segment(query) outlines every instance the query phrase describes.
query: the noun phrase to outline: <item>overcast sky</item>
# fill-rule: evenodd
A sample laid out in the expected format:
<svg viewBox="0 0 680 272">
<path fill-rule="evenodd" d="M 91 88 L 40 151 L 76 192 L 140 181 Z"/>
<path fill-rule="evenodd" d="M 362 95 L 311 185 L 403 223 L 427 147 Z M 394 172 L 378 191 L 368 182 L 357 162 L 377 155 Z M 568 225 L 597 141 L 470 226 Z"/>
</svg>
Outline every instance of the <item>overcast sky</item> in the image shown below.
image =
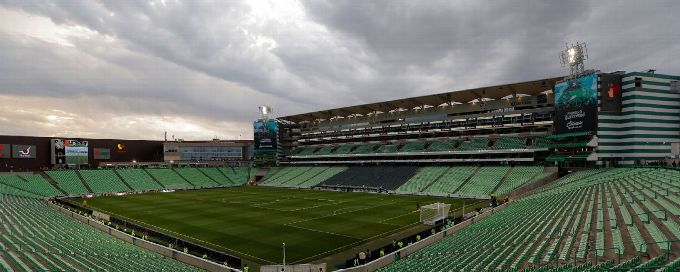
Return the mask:
<svg viewBox="0 0 680 272">
<path fill-rule="evenodd" d="M 276 116 L 287 115 L 350 105 L 563 75 L 566 70 L 558 64 L 558 53 L 567 42 L 582 41 L 588 44 L 590 58 L 586 66 L 604 71 L 657 69 L 659 73 L 680 74 L 680 1 L 375 1 L 222 0 L 218 1 L 179 0 L 142 1 L 44 0 L 0 0 L 0 134 L 75 137 L 143 139 L 162 139 L 163 131 L 183 139 L 252 139 L 252 121 L 258 117 L 257 105 L 270 103 Z"/>
</svg>

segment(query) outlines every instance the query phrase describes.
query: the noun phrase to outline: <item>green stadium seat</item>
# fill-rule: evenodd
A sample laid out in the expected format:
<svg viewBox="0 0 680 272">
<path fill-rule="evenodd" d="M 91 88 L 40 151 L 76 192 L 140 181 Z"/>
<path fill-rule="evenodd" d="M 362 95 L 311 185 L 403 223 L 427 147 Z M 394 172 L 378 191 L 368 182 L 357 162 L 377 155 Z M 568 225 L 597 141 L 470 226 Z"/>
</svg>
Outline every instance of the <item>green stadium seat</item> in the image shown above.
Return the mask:
<svg viewBox="0 0 680 272">
<path fill-rule="evenodd" d="M 91 193 L 84 185 L 82 180 L 78 176 L 75 170 L 55 170 L 53 171 L 46 171 L 45 173 L 51 178 L 56 181 L 59 187 L 64 190 L 67 194 L 72 195 L 79 195 Z"/>
</svg>

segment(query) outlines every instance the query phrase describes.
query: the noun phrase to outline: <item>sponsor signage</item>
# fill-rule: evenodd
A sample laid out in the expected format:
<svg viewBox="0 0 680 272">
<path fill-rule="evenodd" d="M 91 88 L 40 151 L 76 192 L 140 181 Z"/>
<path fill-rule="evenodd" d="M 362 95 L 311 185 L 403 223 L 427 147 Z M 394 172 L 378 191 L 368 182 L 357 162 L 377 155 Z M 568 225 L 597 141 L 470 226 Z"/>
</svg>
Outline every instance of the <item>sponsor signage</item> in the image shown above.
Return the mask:
<svg viewBox="0 0 680 272">
<path fill-rule="evenodd" d="M 602 74 L 600 77 L 600 110 L 603 112 L 621 112 L 622 108 L 622 78 L 620 75 L 608 74 Z"/>
<path fill-rule="evenodd" d="M 594 131 L 597 126 L 597 106 L 598 74 L 592 74 L 578 78 L 558 83 L 555 87 L 555 121 L 554 119 L 555 134 L 580 133 L 585 133 Z"/>
<path fill-rule="evenodd" d="M 89 159 L 88 157 L 89 153 L 89 142 L 84 140 L 72 139 L 52 139 L 51 145 L 52 147 L 52 164 L 87 164 Z"/>
<path fill-rule="evenodd" d="M 29 159 L 31 159 L 36 158 L 36 146 L 32 145 L 28 145 L 12 144 L 12 158 Z"/>
<path fill-rule="evenodd" d="M 274 151 L 277 149 L 278 129 L 278 123 L 274 120 L 267 120 L 267 122 L 261 119 L 254 122 L 254 147 L 256 151 Z"/>
<path fill-rule="evenodd" d="M 126 145 L 122 143 L 118 143 L 116 146 L 116 149 L 117 153 L 126 153 L 127 149 L 127 146 Z"/>
<path fill-rule="evenodd" d="M 106 148 L 93 148 L 93 155 L 94 159 L 105 160 L 107 160 L 111 158 L 111 156 L 110 149 Z"/>
<path fill-rule="evenodd" d="M 11 156 L 11 146 L 8 144 L 0 144 L 0 158 L 10 158 Z"/>
</svg>

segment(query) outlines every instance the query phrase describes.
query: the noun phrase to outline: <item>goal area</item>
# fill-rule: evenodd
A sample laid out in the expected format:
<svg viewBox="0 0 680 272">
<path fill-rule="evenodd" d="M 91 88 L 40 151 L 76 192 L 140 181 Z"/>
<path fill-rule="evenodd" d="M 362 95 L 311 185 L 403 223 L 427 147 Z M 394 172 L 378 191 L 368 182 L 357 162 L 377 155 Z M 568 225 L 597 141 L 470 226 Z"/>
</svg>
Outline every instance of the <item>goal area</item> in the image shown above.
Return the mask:
<svg viewBox="0 0 680 272">
<path fill-rule="evenodd" d="M 436 222 L 443 219 L 447 217 L 451 206 L 451 204 L 437 203 L 427 205 L 420 207 L 420 221 L 425 224 L 430 225 L 435 225 Z"/>
</svg>

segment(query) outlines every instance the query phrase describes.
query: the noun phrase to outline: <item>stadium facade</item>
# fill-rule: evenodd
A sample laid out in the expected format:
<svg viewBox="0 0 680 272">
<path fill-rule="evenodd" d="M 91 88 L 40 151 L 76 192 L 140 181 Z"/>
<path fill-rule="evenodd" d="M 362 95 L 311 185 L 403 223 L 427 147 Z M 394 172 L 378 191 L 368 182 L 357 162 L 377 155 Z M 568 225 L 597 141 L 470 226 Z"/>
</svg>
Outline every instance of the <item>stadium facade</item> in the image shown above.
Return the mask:
<svg viewBox="0 0 680 272">
<path fill-rule="evenodd" d="M 645 72 L 623 72 L 605 73 L 592 70 L 575 79 L 557 77 L 493 86 L 338 108 L 281 117 L 269 121 L 277 124 L 276 148 L 267 150 L 278 164 L 408 163 L 419 162 L 544 162 L 565 167 L 572 167 L 630 165 L 677 159 L 680 153 L 680 76 L 658 74 L 652 70 Z"/>
<path fill-rule="evenodd" d="M 209 164 L 230 164 L 236 162 L 249 162 L 252 156 L 253 142 L 249 140 L 170 141 L 107 139 L 14 136 L 0 135 L 0 172 L 18 171 L 18 172 L 57 168 L 101 167 L 125 165 L 174 164 L 196 163 Z"/>
</svg>

